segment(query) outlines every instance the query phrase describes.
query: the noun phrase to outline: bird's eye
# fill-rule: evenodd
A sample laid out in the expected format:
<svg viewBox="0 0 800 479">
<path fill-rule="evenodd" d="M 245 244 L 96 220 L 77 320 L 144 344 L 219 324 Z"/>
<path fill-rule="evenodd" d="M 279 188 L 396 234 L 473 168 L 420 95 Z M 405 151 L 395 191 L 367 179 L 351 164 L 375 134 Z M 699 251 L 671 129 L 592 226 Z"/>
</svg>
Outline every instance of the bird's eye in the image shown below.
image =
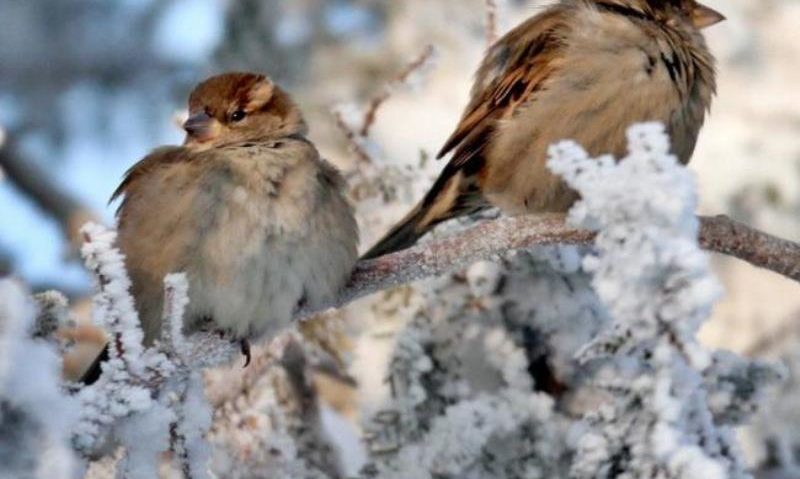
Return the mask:
<svg viewBox="0 0 800 479">
<path fill-rule="evenodd" d="M 230 119 L 233 122 L 239 122 L 243 120 L 246 116 L 246 112 L 242 110 L 238 110 L 231 114 Z"/>
</svg>

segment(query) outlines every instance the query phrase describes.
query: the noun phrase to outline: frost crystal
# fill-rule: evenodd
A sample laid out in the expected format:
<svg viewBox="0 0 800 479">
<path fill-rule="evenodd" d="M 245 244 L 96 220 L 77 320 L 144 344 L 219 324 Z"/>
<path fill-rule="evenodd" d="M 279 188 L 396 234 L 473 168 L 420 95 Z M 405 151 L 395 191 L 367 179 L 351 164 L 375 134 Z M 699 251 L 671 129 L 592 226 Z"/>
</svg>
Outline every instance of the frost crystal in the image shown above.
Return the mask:
<svg viewBox="0 0 800 479">
<path fill-rule="evenodd" d="M 55 479 L 70 479 L 75 466 L 74 455 L 69 446 L 69 435 L 77 417 L 77 403 L 59 389 L 60 361 L 52 345 L 31 336 L 36 312 L 28 293 L 11 279 L 0 280 L 0 478 L 45 477 Z"/>
</svg>

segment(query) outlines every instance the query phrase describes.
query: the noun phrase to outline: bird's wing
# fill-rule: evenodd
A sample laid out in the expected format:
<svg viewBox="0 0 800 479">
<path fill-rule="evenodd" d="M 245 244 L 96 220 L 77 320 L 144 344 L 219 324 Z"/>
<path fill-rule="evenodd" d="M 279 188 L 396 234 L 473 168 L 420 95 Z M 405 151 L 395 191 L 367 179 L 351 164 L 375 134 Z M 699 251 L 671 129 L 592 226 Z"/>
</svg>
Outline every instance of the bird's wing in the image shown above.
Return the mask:
<svg viewBox="0 0 800 479">
<path fill-rule="evenodd" d="M 108 200 L 109 204 L 122 197 L 123 199 L 116 211 L 116 216 L 121 225 L 124 216 L 125 204 L 128 200 L 132 192 L 136 190 L 141 180 L 146 177 L 159 168 L 178 163 L 191 161 L 193 155 L 186 148 L 175 146 L 169 146 L 158 148 L 131 167 L 125 173 L 120 184 Z"/>
<path fill-rule="evenodd" d="M 137 182 L 159 167 L 183 161 L 189 161 L 191 155 L 182 147 L 163 147 L 155 150 L 134 165 L 126 171 L 120 184 L 109 199 L 109 204 L 121 197 L 134 188 Z M 121 208 L 121 207 L 117 211 L 118 216 Z"/>
<path fill-rule="evenodd" d="M 446 142 L 436 158 L 441 158 L 456 148 L 456 152 L 450 163 L 454 168 L 463 166 L 480 151 L 497 121 L 511 117 L 521 105 L 528 104 L 535 100 L 536 92 L 546 88 L 546 82 L 559 67 L 559 50 L 563 48 L 563 34 L 568 13 L 562 8 L 554 8 L 549 11 L 534 17 L 513 30 L 491 47 L 478 71 L 471 95 L 472 99 L 455 131 Z"/>
</svg>

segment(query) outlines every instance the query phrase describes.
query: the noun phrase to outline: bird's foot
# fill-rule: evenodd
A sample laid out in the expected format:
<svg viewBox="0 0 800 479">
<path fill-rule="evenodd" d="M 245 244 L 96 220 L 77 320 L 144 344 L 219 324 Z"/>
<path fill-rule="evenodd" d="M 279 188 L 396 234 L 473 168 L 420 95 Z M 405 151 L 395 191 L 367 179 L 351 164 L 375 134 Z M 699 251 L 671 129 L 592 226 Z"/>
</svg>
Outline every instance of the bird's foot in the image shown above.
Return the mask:
<svg viewBox="0 0 800 479">
<path fill-rule="evenodd" d="M 241 354 L 245 356 L 245 363 L 243 367 L 246 368 L 250 363 L 252 358 L 251 353 L 251 347 L 250 342 L 246 339 L 240 339 Z"/>
</svg>

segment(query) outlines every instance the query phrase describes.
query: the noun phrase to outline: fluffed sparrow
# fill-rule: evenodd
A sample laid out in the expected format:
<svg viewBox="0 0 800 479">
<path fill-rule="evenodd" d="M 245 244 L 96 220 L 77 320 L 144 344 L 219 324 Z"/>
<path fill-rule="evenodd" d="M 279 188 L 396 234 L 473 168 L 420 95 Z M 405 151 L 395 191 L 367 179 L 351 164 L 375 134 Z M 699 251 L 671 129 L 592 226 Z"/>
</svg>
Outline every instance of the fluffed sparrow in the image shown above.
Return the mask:
<svg viewBox="0 0 800 479">
<path fill-rule="evenodd" d="M 457 128 L 438 155 L 439 159 L 453 150 L 454 154 L 424 199 L 364 257 L 373 258 L 408 247 L 439 223 L 495 205 L 508 214 L 566 211 L 578 196 L 546 168 L 547 147 L 563 139 L 577 140 L 591 155 L 611 154 L 620 159 L 626 151 L 625 130 L 634 122 L 659 121 L 665 124 L 672 138 L 672 150 L 682 163 L 688 163 L 715 90 L 714 60 L 700 31 L 725 19 L 721 14 L 693 0 L 561 0 L 513 29 L 489 49 L 477 73 L 469 103 Z"/>
<path fill-rule="evenodd" d="M 184 125 L 187 135 L 183 146 L 159 148 L 132 167 L 111 199 L 123 197 L 118 213 L 118 239 L 132 283 L 132 292 L 148 345 L 160 336 L 163 304 L 163 278 L 171 272 L 185 272 L 189 282 L 189 301 L 184 328 L 190 331 L 207 324 L 244 341 L 274 333 L 290 324 L 293 314 L 304 305 L 319 305 L 333 298 L 346 282 L 357 259 L 358 232 L 352 209 L 343 194 L 344 182 L 337 170 L 321 158 L 313 144 L 306 138 L 307 128 L 300 111 L 288 94 L 264 76 L 251 73 L 230 73 L 212 77 L 198 85 L 189 97 L 189 118 Z"/>
</svg>

